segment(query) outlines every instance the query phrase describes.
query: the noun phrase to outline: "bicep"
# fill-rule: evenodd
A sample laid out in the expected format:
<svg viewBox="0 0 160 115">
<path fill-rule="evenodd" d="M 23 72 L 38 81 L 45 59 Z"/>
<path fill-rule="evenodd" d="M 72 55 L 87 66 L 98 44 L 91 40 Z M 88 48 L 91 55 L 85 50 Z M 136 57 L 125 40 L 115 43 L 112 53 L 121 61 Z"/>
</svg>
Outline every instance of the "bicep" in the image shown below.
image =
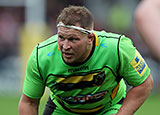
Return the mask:
<svg viewBox="0 0 160 115">
<path fill-rule="evenodd" d="M 23 93 L 20 101 L 22 103 L 28 103 L 30 105 L 38 106 L 40 101 L 40 99 L 37 99 L 31 98 L 27 96 Z"/>
<path fill-rule="evenodd" d="M 153 82 L 152 75 L 150 73 L 149 75 L 145 81 L 141 84 L 138 86 L 141 86 L 145 88 L 147 90 L 151 90 L 153 87 Z"/>
<path fill-rule="evenodd" d="M 147 96 L 150 94 L 153 87 L 153 80 L 151 74 L 149 74 L 149 75 L 145 81 L 139 85 L 132 88 L 131 89 L 129 92 L 131 93 L 129 94 L 135 95 L 140 98 L 140 97 L 143 98 L 149 97 Z"/>
</svg>

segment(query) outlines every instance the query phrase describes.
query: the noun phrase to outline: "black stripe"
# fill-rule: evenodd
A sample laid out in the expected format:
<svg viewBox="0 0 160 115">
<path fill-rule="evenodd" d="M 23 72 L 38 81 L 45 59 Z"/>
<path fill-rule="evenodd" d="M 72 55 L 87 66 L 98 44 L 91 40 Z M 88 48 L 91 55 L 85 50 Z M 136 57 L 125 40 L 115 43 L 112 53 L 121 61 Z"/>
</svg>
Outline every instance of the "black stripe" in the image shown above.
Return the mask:
<svg viewBox="0 0 160 115">
<path fill-rule="evenodd" d="M 125 98 L 123 96 L 122 99 L 116 104 L 123 104 Z"/>
<path fill-rule="evenodd" d="M 83 81 L 76 83 L 58 83 L 52 87 L 57 87 L 58 90 L 64 91 L 68 91 L 76 89 L 83 89 L 88 87 L 92 87 L 99 86 L 103 84 L 105 79 L 105 75 L 104 71 L 100 73 L 101 74 L 95 75 L 93 76 L 93 80 L 89 81 Z"/>
<path fill-rule="evenodd" d="M 45 47 L 52 44 L 57 42 L 58 41 L 54 41 L 52 42 L 51 42 L 42 46 L 38 47 L 38 49 Z"/>
<path fill-rule="evenodd" d="M 97 72 L 99 72 L 105 68 L 111 69 L 110 70 L 117 79 L 117 76 L 111 68 L 107 66 L 105 66 L 99 69 L 93 70 L 92 70 L 88 72 L 83 72 L 69 75 L 65 75 L 55 74 L 50 74 L 46 77 L 45 82 L 46 83 L 49 76 L 53 76 L 65 78 L 75 76 L 83 76 Z"/>
<path fill-rule="evenodd" d="M 39 61 L 38 58 L 38 49 L 39 43 L 36 49 L 36 53 L 37 63 L 37 68 L 39 72 L 41 79 L 43 80 L 42 74 L 41 74 L 38 61 Z"/>
<path fill-rule="evenodd" d="M 68 108 L 67 108 L 63 102 L 58 100 L 58 102 L 65 110 L 70 112 L 73 113 L 79 114 L 82 115 L 87 115 L 85 114 L 89 115 L 87 114 L 94 115 L 100 113 L 103 109 L 103 108 L 95 112 L 86 113 L 80 112 L 76 112 L 72 111 Z M 96 106 L 96 108 L 97 108 L 97 107 Z M 93 109 L 93 108 L 92 107 L 92 109 Z M 87 109 L 86 108 L 86 110 L 87 110 Z M 89 110 L 90 110 L 90 109 L 89 108 Z"/>
<path fill-rule="evenodd" d="M 117 68 L 118 77 L 116 77 L 116 81 L 119 82 L 122 78 L 119 73 L 120 68 L 121 64 L 120 58 L 119 49 L 120 40 L 123 35 L 120 35 L 118 41 L 117 47 L 117 51 L 119 63 L 118 70 Z"/>
<path fill-rule="evenodd" d="M 48 99 L 48 100 L 45 106 L 45 108 L 43 114 L 44 115 L 51 115 L 53 113 L 57 106 L 54 104 L 50 97 L 50 95 Z"/>
<path fill-rule="evenodd" d="M 89 87 L 94 87 L 94 83 L 93 80 L 91 81 L 82 81 L 78 83 L 57 83 L 56 86 L 52 86 L 55 87 L 57 87 L 58 90 L 65 91 L 70 91 L 76 89 L 83 89 Z"/>
<path fill-rule="evenodd" d="M 109 38 L 118 39 L 119 37 L 108 36 L 102 35 L 98 35 L 98 37 L 104 37 Z"/>
</svg>

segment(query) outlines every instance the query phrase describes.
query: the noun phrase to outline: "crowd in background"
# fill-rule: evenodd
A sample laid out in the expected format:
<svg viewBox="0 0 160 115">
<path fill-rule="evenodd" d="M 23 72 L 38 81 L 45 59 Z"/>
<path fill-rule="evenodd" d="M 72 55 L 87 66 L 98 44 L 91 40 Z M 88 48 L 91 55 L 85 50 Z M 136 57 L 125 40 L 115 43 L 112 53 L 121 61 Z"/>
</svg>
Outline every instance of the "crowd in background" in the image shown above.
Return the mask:
<svg viewBox="0 0 160 115">
<path fill-rule="evenodd" d="M 160 87 L 160 72 L 159 74 L 160 65 L 152 55 L 152 54 L 140 38 L 134 26 L 133 16 L 135 8 L 139 2 L 139 0 L 91 0 L 72 0 L 74 1 L 68 0 L 46 0 L 46 11 L 45 13 L 46 17 L 46 21 L 45 23 L 50 30 L 47 34 L 43 39 L 46 39 L 51 36 L 57 32 L 56 27 L 56 19 L 61 10 L 66 6 L 71 5 L 83 5 L 87 7 L 92 13 L 95 20 L 95 30 L 99 30 L 103 29 L 110 32 L 122 33 L 131 38 L 134 44 L 146 60 L 149 65 L 151 69 L 151 73 L 155 81 L 155 92 L 158 91 L 158 87 Z M 24 77 L 23 71 L 21 67 L 24 60 L 21 57 L 21 50 L 24 54 L 26 49 L 22 50 L 23 46 L 20 41 L 21 41 L 25 22 L 25 7 L 21 7 L 3 6 L 0 5 L 0 91 L 8 91 L 12 92 L 19 91 L 22 84 L 21 82 Z M 30 48 L 30 44 L 24 43 Z M 25 40 L 27 41 L 28 39 L 26 36 Z M 29 29 L 32 29 L 31 25 Z"/>
</svg>

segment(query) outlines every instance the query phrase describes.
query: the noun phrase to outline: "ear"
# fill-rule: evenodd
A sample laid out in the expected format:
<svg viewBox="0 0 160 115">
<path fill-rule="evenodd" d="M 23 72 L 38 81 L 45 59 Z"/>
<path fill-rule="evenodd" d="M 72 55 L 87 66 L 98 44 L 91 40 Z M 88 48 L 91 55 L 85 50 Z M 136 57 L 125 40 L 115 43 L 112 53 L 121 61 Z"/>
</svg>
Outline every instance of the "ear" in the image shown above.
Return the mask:
<svg viewBox="0 0 160 115">
<path fill-rule="evenodd" d="M 94 34 L 92 33 L 91 32 L 88 36 L 90 46 L 93 42 L 94 40 Z"/>
</svg>

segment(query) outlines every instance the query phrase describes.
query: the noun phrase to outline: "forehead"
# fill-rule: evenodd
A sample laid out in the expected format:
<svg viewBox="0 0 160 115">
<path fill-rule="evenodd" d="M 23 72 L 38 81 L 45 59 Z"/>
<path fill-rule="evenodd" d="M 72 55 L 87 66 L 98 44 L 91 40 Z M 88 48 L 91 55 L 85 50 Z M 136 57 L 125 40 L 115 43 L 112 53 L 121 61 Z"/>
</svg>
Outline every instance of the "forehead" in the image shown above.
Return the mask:
<svg viewBox="0 0 160 115">
<path fill-rule="evenodd" d="M 81 36 L 85 35 L 81 32 L 77 30 L 65 27 L 60 27 L 56 28 L 58 29 L 58 35 L 65 36 L 63 37 L 67 36 L 65 37 L 74 36 L 78 36 L 76 37 Z"/>
</svg>

